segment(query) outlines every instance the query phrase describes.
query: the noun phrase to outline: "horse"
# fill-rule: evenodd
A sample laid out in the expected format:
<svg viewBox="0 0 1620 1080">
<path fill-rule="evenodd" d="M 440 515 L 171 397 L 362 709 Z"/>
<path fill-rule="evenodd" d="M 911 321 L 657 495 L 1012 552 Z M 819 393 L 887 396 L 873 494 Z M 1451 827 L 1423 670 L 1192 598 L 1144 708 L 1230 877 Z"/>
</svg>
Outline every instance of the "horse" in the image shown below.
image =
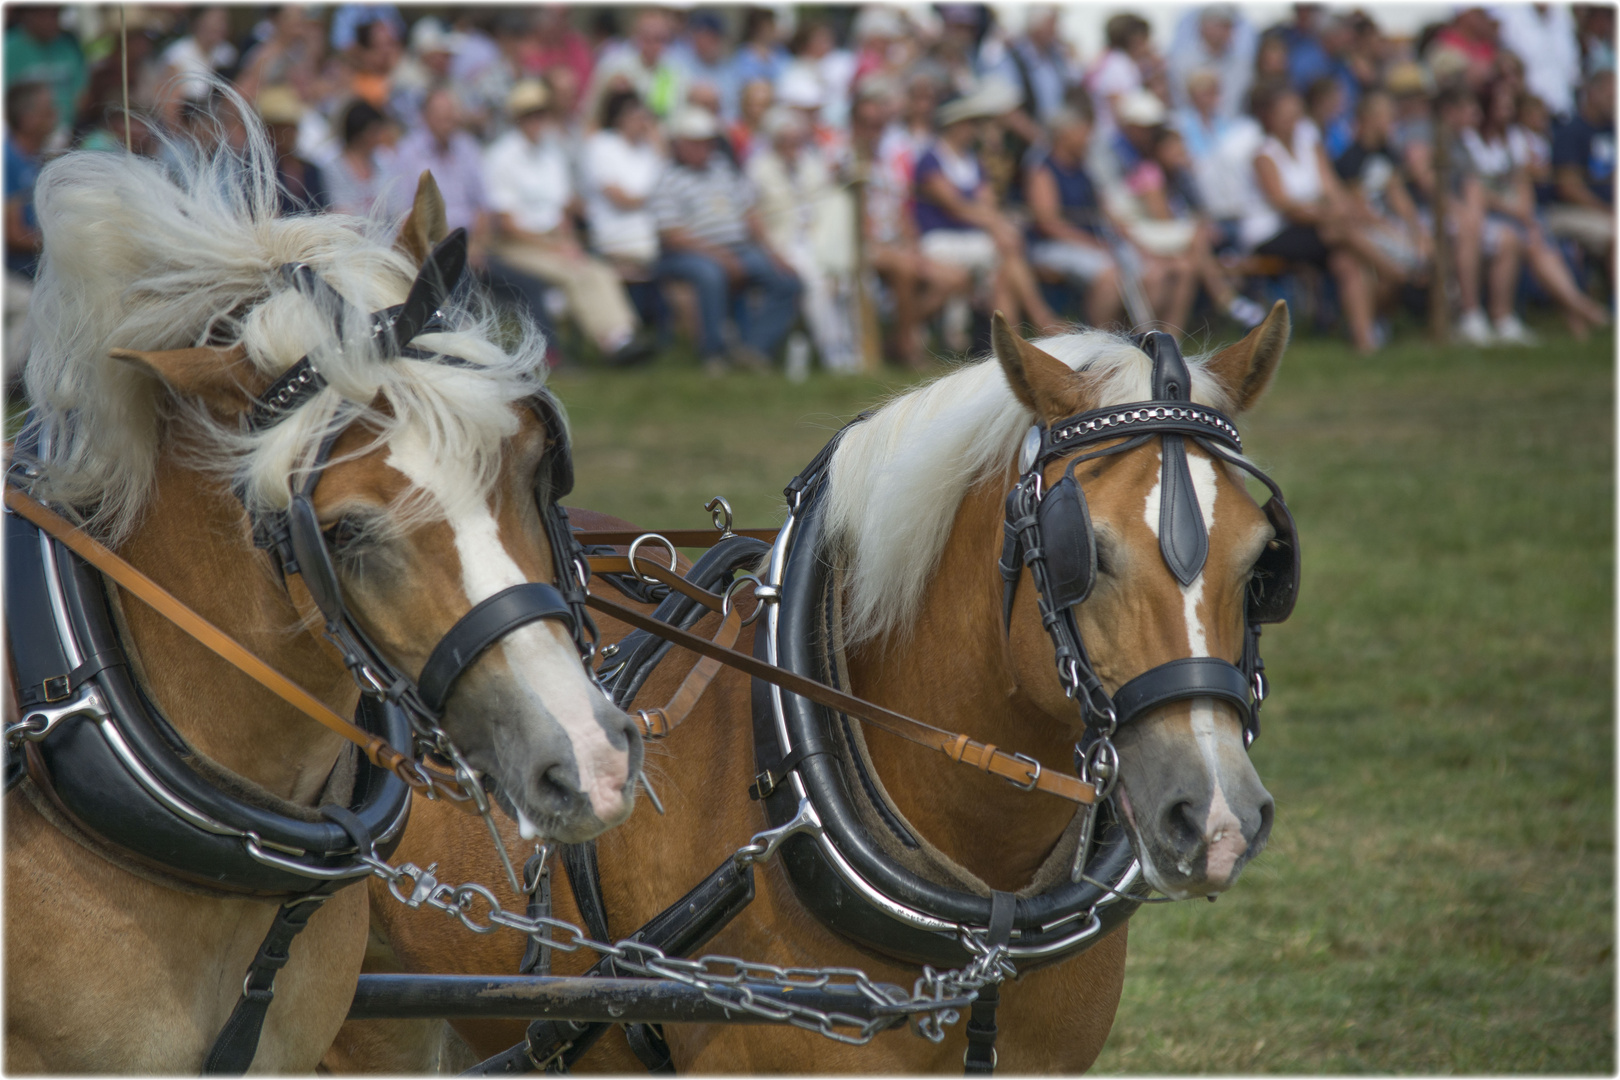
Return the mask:
<svg viewBox="0 0 1620 1080">
<path fill-rule="evenodd" d="M 32 311 L 36 335 L 25 379 L 33 410 L 9 474 L 125 560 L 342 717 L 362 703 L 361 675 L 412 673 L 367 689 L 398 730 L 441 637 L 498 595 L 560 595 L 573 568 L 544 522 L 568 459 L 564 421 L 544 387 L 544 340 L 528 325 L 516 340 L 476 290 L 447 291 L 462 268 L 437 187 L 425 172 L 404 222 L 331 215 L 276 216 L 275 155 L 261 128 L 250 123 L 247 147 L 172 166 L 116 153 L 70 152 L 44 169 L 36 193 L 45 253 Z M 166 813 L 158 804 L 117 807 L 100 826 L 77 819 L 52 792 L 75 781 L 69 772 L 44 773 L 30 744 L 29 778 L 8 789 L 5 804 L 5 1062 L 11 1072 L 195 1073 L 250 988 L 269 998 L 249 969 L 278 916 L 279 900 L 251 887 L 165 866 L 104 841 L 120 818 Z M 643 747 L 634 723 L 594 686 L 581 659 L 583 628 L 560 605 L 523 612 L 519 625 L 446 670 L 441 710 L 421 712 L 459 766 L 529 833 L 589 839 L 630 816 Z M 117 627 L 115 668 L 146 707 L 177 776 L 243 813 L 344 834 L 314 810 L 359 783 L 354 749 L 119 589 L 107 587 L 99 611 Z M 352 999 L 368 936 L 368 893 L 350 886 L 315 906 L 276 981 L 256 1048 L 229 1070 L 312 1071 L 332 1041 Z M 300 855 L 255 834 L 229 836 L 230 857 L 271 875 Z M 15 623 L 7 589 L 13 692 L 22 639 L 50 635 L 51 620 Z M 76 714 L 37 745 L 42 751 L 105 726 Z M 60 578 L 92 592 L 104 587 L 84 566 Z M 7 564 L 21 557 L 9 513 Z M 352 853 L 330 877 L 356 880 Z"/>
<path fill-rule="evenodd" d="M 1090 330 L 1026 342 L 997 318 L 993 356 L 902 394 L 843 432 L 830 453 L 817 558 L 842 570 L 836 626 L 845 646 L 842 687 L 871 701 L 1033 757 L 1032 773 L 1066 764 L 1086 731 L 1059 676 L 1030 568 L 1001 572 L 1008 494 L 1032 468 L 1054 492 L 1069 469 L 1081 486 L 1095 545 L 1094 581 L 1073 614 L 1097 679 L 1114 694 L 1146 669 L 1241 661 L 1250 632 L 1244 599 L 1293 530 L 1259 508 L 1242 481 L 1246 461 L 1177 437 L 1192 486 L 1175 495 L 1165 479 L 1170 439 L 1116 436 L 1083 448 L 1030 455 L 1030 429 L 1152 398 L 1158 364 L 1131 338 Z M 1120 822 L 1148 883 L 1170 898 L 1214 897 L 1232 886 L 1269 837 L 1273 805 L 1246 752 L 1255 719 L 1231 694 L 1206 690 L 1142 709 L 1116 732 Z M 743 794 L 759 772 L 749 724 L 751 680 L 728 668 L 715 678 L 687 721 L 652 747 L 665 814 L 646 813 L 596 842 L 602 896 L 613 938 L 628 936 L 773 820 Z M 1022 889 L 1075 849 L 1075 805 L 1025 791 L 877 730 L 865 730 L 866 757 L 890 811 L 983 894 Z M 1096 1060 L 1113 1022 L 1124 974 L 1128 928 L 1121 922 L 1084 951 L 1002 984 L 997 1015 L 999 1066 L 1013 1072 L 1082 1072 Z M 683 1024 L 663 1027 L 674 1065 L 697 1073 L 950 1071 L 962 1067 L 966 1039 L 960 1024 L 938 1045 L 897 1031 L 855 1048 L 794 1028 Z M 762 867 L 755 898 L 704 950 L 787 967 L 854 966 L 883 981 L 911 987 L 919 967 L 829 929 L 799 899 L 780 859 Z M 472 938 L 453 921 L 408 910 L 373 882 L 371 971 L 476 974 L 517 972 L 524 941 L 514 933 Z M 1235 415 L 1252 408 L 1272 381 L 1289 337 L 1288 311 L 1282 302 L 1242 341 L 1187 364 L 1192 401 Z M 346 1024 L 325 1063 L 334 1071 L 421 1072 L 454 1047 L 441 1021 L 359 1020 Z M 440 880 L 490 882 L 493 867 L 473 825 L 437 806 L 418 806 L 397 855 L 420 862 L 435 859 Z M 1208 552 L 1186 581 L 1167 565 L 1164 507 L 1187 497 L 1204 526 Z M 518 1021 L 457 1019 L 453 1030 L 480 1059 L 505 1049 L 523 1036 Z M 625 1038 L 603 1038 L 573 1067 L 606 1072 L 642 1071 Z M 669 658 L 653 671 L 636 701 L 664 702 L 690 667 Z M 582 913 L 570 889 L 553 889 L 554 915 L 580 926 Z M 595 956 L 554 951 L 552 972 L 578 975 Z M 629 524 L 573 509 L 572 520 L 593 529 L 629 529 Z M 744 630 L 739 649 L 749 650 L 764 621 Z M 604 619 L 605 639 L 618 640 L 626 627 Z M 709 614 L 693 631 L 712 634 L 720 616 Z M 524 899 L 496 887 L 506 907 Z"/>
</svg>

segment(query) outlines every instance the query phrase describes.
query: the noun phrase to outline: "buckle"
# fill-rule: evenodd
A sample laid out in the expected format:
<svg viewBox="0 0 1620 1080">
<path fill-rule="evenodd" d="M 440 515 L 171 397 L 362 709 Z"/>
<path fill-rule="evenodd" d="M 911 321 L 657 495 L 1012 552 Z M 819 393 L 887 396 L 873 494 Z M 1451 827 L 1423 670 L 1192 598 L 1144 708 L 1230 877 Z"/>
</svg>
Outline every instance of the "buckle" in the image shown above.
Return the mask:
<svg viewBox="0 0 1620 1080">
<path fill-rule="evenodd" d="M 64 700 L 72 695 L 72 684 L 70 675 L 60 675 L 43 680 L 41 687 L 43 699 L 46 703 L 53 703 Z"/>
<path fill-rule="evenodd" d="M 748 793 L 751 800 L 759 801 L 771 795 L 775 789 L 780 779 L 767 770 L 756 775 L 754 784 L 750 785 Z"/>
</svg>

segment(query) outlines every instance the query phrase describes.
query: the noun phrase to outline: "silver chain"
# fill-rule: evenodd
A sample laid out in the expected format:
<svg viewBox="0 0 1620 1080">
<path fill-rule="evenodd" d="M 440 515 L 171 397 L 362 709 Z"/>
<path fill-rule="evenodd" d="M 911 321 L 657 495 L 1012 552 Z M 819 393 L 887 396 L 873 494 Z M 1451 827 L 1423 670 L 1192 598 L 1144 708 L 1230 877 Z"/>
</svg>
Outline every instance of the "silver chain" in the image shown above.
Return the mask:
<svg viewBox="0 0 1620 1080">
<path fill-rule="evenodd" d="M 981 988 L 1015 974 L 1005 946 L 987 947 L 975 936 L 964 931 L 958 937 L 974 958 L 966 968 L 938 972 L 926 966 L 909 996 L 900 988 L 876 983 L 861 969 L 840 967 L 783 967 L 713 953 L 691 960 L 672 956 L 645 942 L 623 940 L 611 944 L 593 940 L 577 925 L 548 916 L 530 916 L 505 909 L 491 890 L 475 881 L 453 886 L 436 879 L 437 862 L 423 868 L 408 862 L 396 866 L 367 853 L 359 860 L 388 885 L 391 896 L 411 909 L 432 908 L 455 918 L 474 933 L 487 934 L 504 927 L 536 939 L 553 950 L 572 953 L 583 948 L 610 958 L 618 972 L 673 980 L 698 990 L 713 1004 L 815 1032 L 847 1045 L 865 1045 L 898 1015 L 912 1016 L 916 1033 L 938 1044 Z M 820 1010 L 788 999 L 756 993 L 747 982 L 764 983 L 787 990 L 823 989 L 846 990 L 869 1001 L 873 1018 Z M 733 855 L 739 866 L 768 860 L 785 837 L 805 827 L 797 820 L 759 835 Z"/>
</svg>

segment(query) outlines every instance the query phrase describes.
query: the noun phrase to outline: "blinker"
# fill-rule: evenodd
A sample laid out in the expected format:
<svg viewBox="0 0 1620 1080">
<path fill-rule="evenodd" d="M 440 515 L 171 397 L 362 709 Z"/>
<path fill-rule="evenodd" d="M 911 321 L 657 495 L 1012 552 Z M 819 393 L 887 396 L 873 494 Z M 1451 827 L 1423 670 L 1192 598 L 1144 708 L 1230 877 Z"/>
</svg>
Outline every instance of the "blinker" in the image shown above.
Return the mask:
<svg viewBox="0 0 1620 1080">
<path fill-rule="evenodd" d="M 300 575 L 316 604 L 330 625 L 341 619 L 344 611 L 338 578 L 319 526 L 318 518 L 311 499 L 303 493 L 293 494 L 287 513 L 289 539 Z"/>
<path fill-rule="evenodd" d="M 1088 510 L 1083 493 L 1073 475 L 1069 474 L 1052 487 L 1041 501 L 1036 511 L 1045 561 L 1048 589 L 1052 605 L 1059 610 L 1081 603 L 1090 595 L 1096 576 L 1096 552 Z"/>
</svg>

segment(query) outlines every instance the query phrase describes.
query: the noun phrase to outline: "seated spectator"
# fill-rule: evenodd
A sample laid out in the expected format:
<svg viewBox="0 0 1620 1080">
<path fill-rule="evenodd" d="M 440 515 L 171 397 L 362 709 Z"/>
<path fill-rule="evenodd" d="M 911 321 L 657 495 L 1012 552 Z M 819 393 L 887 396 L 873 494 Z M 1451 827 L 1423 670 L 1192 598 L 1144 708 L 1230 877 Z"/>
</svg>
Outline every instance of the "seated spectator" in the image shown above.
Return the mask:
<svg viewBox="0 0 1620 1080">
<path fill-rule="evenodd" d="M 1551 144 L 1552 116 L 1546 104 L 1532 93 L 1520 92 L 1517 96 L 1517 106 L 1514 121 L 1507 131 L 1508 146 L 1515 162 L 1526 169 L 1538 207 L 1544 206 L 1553 201 L 1553 172 L 1551 162 Z"/>
<path fill-rule="evenodd" d="M 851 88 L 857 61 L 854 52 L 838 46 L 836 36 L 831 25 L 823 20 L 801 20 L 788 49 L 796 62 L 814 71 L 821 88 L 822 111 L 817 120 L 828 128 L 840 131 L 847 130 Z"/>
<path fill-rule="evenodd" d="M 355 27 L 353 45 L 345 54 L 348 71 L 348 92 L 380 110 L 386 110 L 394 103 L 394 75 L 403 56 L 399 36 L 391 19 L 376 17 Z M 425 97 L 415 109 L 409 110 L 413 116 L 412 127 L 416 126 L 414 117 L 427 106 Z"/>
<path fill-rule="evenodd" d="M 342 113 L 340 119 L 343 149 L 327 169 L 327 183 L 332 211 L 345 214 L 366 215 L 370 213 L 382 191 L 382 171 L 376 153 L 388 137 L 389 122 L 383 114 L 364 101 L 356 99 Z"/>
<path fill-rule="evenodd" d="M 1206 71 L 1215 81 L 1218 93 L 1211 113 L 1224 121 L 1237 117 L 1252 83 L 1256 33 L 1233 4 L 1216 3 L 1198 10 L 1196 31 L 1171 49 L 1167 64 L 1173 99 L 1180 113 L 1197 107 L 1191 102 L 1191 81 L 1195 72 Z"/>
<path fill-rule="evenodd" d="M 1501 43 L 1524 63 L 1526 89 L 1542 100 L 1558 116 L 1569 116 L 1574 110 L 1576 89 L 1580 74 L 1580 53 L 1574 18 L 1567 5 L 1515 3 L 1495 5 L 1489 12 L 1499 25 Z"/>
<path fill-rule="evenodd" d="M 4 59 L 4 80 L 7 89 L 27 83 L 43 82 L 49 87 L 53 96 L 58 125 L 69 125 L 78 112 L 79 100 L 88 82 L 88 66 L 76 36 L 61 26 L 62 5 L 49 4 L 17 5 L 9 15 L 16 20 L 5 32 Z"/>
<path fill-rule="evenodd" d="M 586 140 L 582 165 L 582 178 L 585 218 L 593 250 L 618 266 L 621 276 L 640 278 L 648 274 L 659 253 L 657 226 L 649 204 L 666 162 L 657 141 L 657 121 L 633 91 L 619 91 L 605 99 L 599 129 Z"/>
<path fill-rule="evenodd" d="M 837 226 L 840 216 L 829 211 L 836 194 L 826 159 L 814 145 L 810 123 L 801 112 L 779 104 L 767 114 L 763 127 L 768 143 L 752 155 L 745 170 L 757 193 L 757 213 L 770 246 L 793 269 L 803 286 L 803 314 L 824 367 L 835 372 L 853 372 L 860 364 L 853 334 L 854 320 L 850 275 L 829 264 L 822 235 L 829 226 Z"/>
<path fill-rule="evenodd" d="M 1085 167 L 1092 127 L 1090 116 L 1081 110 L 1063 109 L 1051 119 L 1051 148 L 1035 167 L 1026 172 L 1025 195 L 1032 219 L 1028 234 L 1030 262 L 1037 268 L 1053 272 L 1085 287 L 1084 319 L 1088 326 L 1105 327 L 1116 323 L 1123 308 L 1119 267 L 1104 237 L 1105 221 L 1096 186 Z"/>
<path fill-rule="evenodd" d="M 1016 326 L 1025 319 L 1040 329 L 1057 326 L 1058 320 L 1045 301 L 1024 253 L 1023 239 L 1015 225 L 999 209 L 974 149 L 980 120 L 1002 114 L 1015 102 L 1001 98 L 994 83 L 988 91 L 949 101 L 937 110 L 938 135 L 916 164 L 914 176 L 914 213 L 922 254 L 931 259 L 967 268 L 983 281 L 988 280 L 994 303 Z"/>
<path fill-rule="evenodd" d="M 1333 274 L 1352 341 L 1358 351 L 1369 354 L 1379 347 L 1374 328 L 1373 294 L 1370 281 L 1372 242 L 1352 227 L 1343 193 L 1315 126 L 1305 115 L 1300 95 L 1285 84 L 1256 89 L 1254 108 L 1266 137 L 1253 159 L 1258 197 L 1242 222 L 1241 238 L 1245 246 L 1257 253 L 1324 268 Z"/>
<path fill-rule="evenodd" d="M 790 57 L 780 40 L 777 17 L 774 11 L 765 7 L 750 7 L 745 10 L 741 42 L 732 60 L 733 77 L 740 86 L 758 79 L 762 79 L 775 86 Z"/>
<path fill-rule="evenodd" d="M 876 76 L 861 83 L 851 112 L 850 139 L 856 162 L 865 166 L 863 249 L 865 260 L 890 288 L 894 303 L 892 347 L 885 351 L 916 372 L 932 367 L 922 327 L 949 299 L 966 295 L 974 284 L 968 269 L 926 258 L 918 248 L 915 223 L 908 206 L 914 163 L 907 140 L 890 138 L 897 130 L 891 122 L 895 110 L 892 89 Z"/>
<path fill-rule="evenodd" d="M 774 103 L 774 87 L 768 80 L 756 79 L 743 85 L 739 95 L 738 118 L 726 127 L 725 136 L 736 161 L 746 163 L 753 150 L 763 117 Z"/>
<path fill-rule="evenodd" d="M 1353 134 L 1350 111 L 1345 108 L 1346 97 L 1341 81 L 1328 75 L 1313 82 L 1304 94 L 1306 114 L 1321 133 L 1324 148 L 1330 160 L 1336 160 L 1349 147 Z"/>
<path fill-rule="evenodd" d="M 190 33 L 172 43 L 160 56 L 165 69 L 161 82 L 163 97 L 158 106 L 160 115 L 167 124 L 175 123 L 181 101 L 202 102 L 212 93 L 210 79 L 218 72 L 235 64 L 238 50 L 228 41 L 228 14 L 224 7 L 210 6 L 198 9 L 191 21 Z"/>
<path fill-rule="evenodd" d="M 277 175 L 278 211 L 281 216 L 330 210 L 331 202 L 324 172 L 318 166 L 299 157 L 297 153 L 299 126 L 307 110 L 302 100 L 290 86 L 271 86 L 262 90 L 256 102 L 256 107 L 277 155 Z"/>
<path fill-rule="evenodd" d="M 455 42 L 448 30 L 437 17 L 425 16 L 416 21 L 409 34 L 409 49 L 394 70 L 390 103 L 398 118 L 407 125 L 414 123 L 428 89 L 448 81 L 455 50 Z M 474 116 L 469 109 L 468 122 L 477 130 L 482 118 Z"/>
<path fill-rule="evenodd" d="M 1106 146 L 1116 132 L 1115 106 L 1123 96 L 1144 86 L 1141 62 L 1151 55 L 1151 28 L 1145 20 L 1134 14 L 1120 14 L 1110 18 L 1105 26 L 1107 49 L 1088 73 L 1084 82 L 1094 105 L 1098 139 Z"/>
<path fill-rule="evenodd" d="M 674 160 L 659 181 L 651 202 L 663 250 L 658 266 L 659 276 L 683 279 L 697 289 L 701 321 L 699 349 L 707 373 L 722 374 L 733 364 L 757 370 L 769 369 L 770 357 L 796 320 L 801 284 L 782 256 L 770 248 L 756 208 L 752 187 L 715 146 L 721 127 L 712 113 L 685 106 L 671 118 L 669 132 Z M 728 353 L 722 331 L 729 299 L 752 288 L 760 293 L 757 305 L 741 304 L 737 343 Z"/>
<path fill-rule="evenodd" d="M 1187 78 L 1188 107 L 1175 113 L 1173 124 L 1182 137 L 1191 160 L 1192 173 L 1205 213 L 1215 226 L 1214 243 L 1217 251 L 1235 245 L 1238 221 L 1247 208 L 1253 183 L 1251 160 L 1262 137 L 1257 123 L 1249 116 L 1224 117 L 1217 111 L 1223 94 L 1219 75 L 1212 68 L 1195 69 Z"/>
<path fill-rule="evenodd" d="M 1590 76 L 1582 87 L 1577 115 L 1554 129 L 1551 158 L 1555 201 L 1545 209 L 1549 231 L 1555 236 L 1573 238 L 1582 248 L 1604 260 L 1613 276 L 1615 227 L 1615 76 L 1612 67 Z"/>
<path fill-rule="evenodd" d="M 1527 171 L 1514 159 L 1508 143 L 1508 129 L 1516 111 L 1516 95 L 1511 85 L 1501 79 L 1484 87 L 1471 117 L 1474 123 L 1461 131 L 1461 143 L 1483 188 L 1488 219 L 1493 227 L 1513 231 L 1531 272 L 1549 296 L 1563 309 L 1571 334 L 1579 340 L 1586 338 L 1590 325 L 1605 325 L 1608 321 L 1606 312 L 1578 289 L 1561 254 L 1548 242 L 1540 223 Z M 1499 341 L 1531 345 L 1536 339 L 1511 311 L 1495 327 Z"/>
<path fill-rule="evenodd" d="M 983 75 L 995 74 L 1020 89 L 1019 115 L 1028 121 L 1049 125 L 1063 108 L 1070 91 L 1080 83 L 1082 74 L 1070 48 L 1060 37 L 1058 31 L 1058 9 L 1055 5 L 1041 4 L 1027 6 L 1024 32 L 1008 41 L 998 64 L 986 66 Z"/>
<path fill-rule="evenodd" d="M 411 208 L 421 172 L 431 171 L 443 199 L 448 229 L 465 228 L 469 231 L 469 264 L 476 270 L 486 269 L 490 227 L 482 151 L 475 139 L 463 128 L 460 105 L 450 87 L 439 87 L 429 92 L 422 105 L 420 122 L 399 141 L 385 178 L 389 212 L 402 217 Z"/>
<path fill-rule="evenodd" d="M 574 202 L 571 164 L 557 136 L 548 88 L 537 79 L 517 83 L 506 104 L 513 127 L 484 152 L 484 169 L 494 227 L 493 254 L 506 271 L 536 279 L 562 291 L 571 317 L 612 366 L 625 366 L 651 357 L 651 343 L 637 338 L 638 318 L 612 265 L 587 253 L 575 234 L 571 214 Z"/>
<path fill-rule="evenodd" d="M 3 351 L 5 388 L 11 389 L 21 381 L 28 348 L 27 315 L 43 240 L 34 207 L 34 187 L 42 165 L 45 147 L 59 123 L 52 85 L 39 81 L 14 84 L 6 90 L 3 176 L 5 261 L 3 301 L 4 327 Z"/>
<path fill-rule="evenodd" d="M 666 11 L 655 7 L 639 11 L 633 23 L 629 40 L 604 47 L 599 54 L 584 101 L 587 116 L 597 114 L 607 93 L 616 88 L 634 89 L 657 115 L 665 116 L 680 104 L 680 76 L 667 53 L 675 35 L 671 19 Z"/>
<path fill-rule="evenodd" d="M 718 97 L 720 118 L 728 123 L 737 117 L 740 86 L 722 21 L 717 13 L 705 10 L 693 13 L 687 21 L 687 39 L 676 51 L 675 62 L 680 71 L 689 102 L 692 86 L 709 85 Z"/>
<path fill-rule="evenodd" d="M 1400 175 L 1397 152 L 1389 145 L 1395 117 L 1393 101 L 1385 92 L 1376 90 L 1365 94 L 1357 106 L 1355 134 L 1352 143 L 1336 161 L 1335 170 L 1355 204 L 1354 215 L 1374 242 L 1378 255 L 1377 266 L 1381 277 L 1391 281 L 1412 280 L 1424 270 L 1432 253 L 1431 235 Z"/>
</svg>

